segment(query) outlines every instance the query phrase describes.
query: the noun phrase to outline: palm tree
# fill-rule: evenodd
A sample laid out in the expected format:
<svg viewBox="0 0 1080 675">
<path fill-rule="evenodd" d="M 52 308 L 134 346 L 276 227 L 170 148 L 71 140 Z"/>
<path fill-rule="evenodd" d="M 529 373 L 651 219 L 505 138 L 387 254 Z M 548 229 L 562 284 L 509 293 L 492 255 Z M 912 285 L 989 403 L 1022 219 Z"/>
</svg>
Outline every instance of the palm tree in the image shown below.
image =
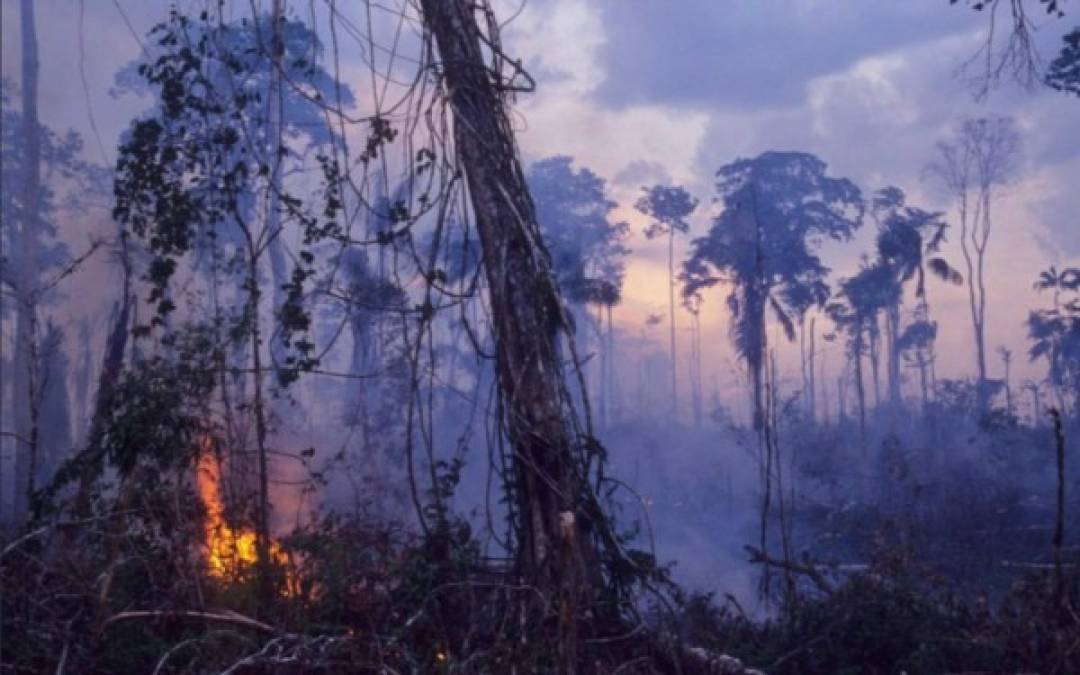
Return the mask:
<svg viewBox="0 0 1080 675">
<path fill-rule="evenodd" d="M 885 309 L 888 350 L 889 398 L 894 407 L 900 403 L 900 356 L 905 350 L 913 348 L 924 350 L 931 349 L 936 327 L 931 325 L 926 287 L 926 270 L 951 284 L 962 284 L 963 278 L 939 253 L 947 225 L 940 212 L 930 212 L 906 205 L 906 197 L 900 188 L 890 186 L 877 191 L 872 201 L 872 209 L 879 227 L 876 243 L 877 255 L 881 264 L 891 270 L 894 283 L 900 287 L 912 281 L 917 302 L 913 321 L 901 334 L 900 329 L 900 308 L 903 294 L 895 291 L 894 300 Z M 921 352 L 914 357 L 919 365 L 926 402 L 926 367 L 930 359 L 927 354 Z"/>
<path fill-rule="evenodd" d="M 1077 292 L 1080 288 L 1080 268 L 1066 268 L 1059 272 L 1052 266 L 1040 274 L 1034 286 L 1038 290 L 1054 290 L 1053 308 L 1031 311 L 1027 322 L 1029 339 L 1033 342 L 1028 354 L 1032 361 L 1042 358 L 1047 358 L 1049 373 L 1048 379 L 1054 392 L 1058 407 L 1064 411 L 1066 404 L 1062 388 L 1068 386 L 1075 396 L 1080 390 L 1080 299 L 1073 299 L 1062 305 L 1060 297 L 1062 291 Z"/>
</svg>

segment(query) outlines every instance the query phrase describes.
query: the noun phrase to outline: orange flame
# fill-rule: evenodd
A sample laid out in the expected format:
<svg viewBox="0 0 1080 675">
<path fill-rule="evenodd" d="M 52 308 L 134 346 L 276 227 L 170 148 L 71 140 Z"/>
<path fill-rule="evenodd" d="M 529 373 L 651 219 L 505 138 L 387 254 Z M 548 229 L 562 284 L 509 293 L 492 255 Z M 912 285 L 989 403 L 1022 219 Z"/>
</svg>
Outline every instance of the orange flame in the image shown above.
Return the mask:
<svg viewBox="0 0 1080 675">
<path fill-rule="evenodd" d="M 204 523 L 204 541 L 206 549 L 206 559 L 210 575 L 223 581 L 237 581 L 243 578 L 246 572 L 254 567 L 258 561 L 257 536 L 252 529 L 234 529 L 226 520 L 220 488 L 220 466 L 218 458 L 205 446 L 197 466 L 197 487 L 206 511 L 206 519 Z M 274 564 L 288 569 L 289 558 L 277 541 L 271 539 L 269 546 L 270 559 Z M 295 578 L 290 570 L 286 575 L 285 595 L 294 595 L 296 590 Z"/>
</svg>

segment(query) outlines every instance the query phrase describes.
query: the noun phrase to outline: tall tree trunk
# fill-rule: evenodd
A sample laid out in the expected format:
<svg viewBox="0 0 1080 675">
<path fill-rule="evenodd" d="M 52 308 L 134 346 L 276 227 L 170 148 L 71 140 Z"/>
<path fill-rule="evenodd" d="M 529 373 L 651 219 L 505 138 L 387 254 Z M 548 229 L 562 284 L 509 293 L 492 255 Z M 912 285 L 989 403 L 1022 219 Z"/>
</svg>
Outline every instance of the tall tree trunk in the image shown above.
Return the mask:
<svg viewBox="0 0 1080 675">
<path fill-rule="evenodd" d="M 264 398 L 264 382 L 260 309 L 261 292 L 258 285 L 259 257 L 256 242 L 249 237 L 248 298 L 249 302 L 250 342 L 253 377 L 253 408 L 256 440 L 258 483 L 256 521 L 256 548 L 258 567 L 259 600 L 265 611 L 273 599 L 273 581 L 270 556 L 269 452 L 267 446 L 267 438 L 269 430 L 267 404 Z M 281 237 L 280 193 L 282 188 L 282 107 L 281 72 L 284 47 L 282 35 L 284 13 L 283 0 L 273 0 L 271 12 L 271 66 L 268 97 L 268 130 L 271 173 L 269 178 L 266 221 L 267 250 L 275 283 L 272 298 L 272 315 L 276 317 L 284 301 L 285 263 Z M 274 371 L 283 362 L 275 340 L 271 340 L 269 351 Z"/>
<path fill-rule="evenodd" d="M 35 490 L 33 467 L 36 461 L 37 447 L 33 408 L 37 397 L 35 352 L 38 284 L 37 272 L 40 253 L 41 149 L 37 103 L 39 64 L 33 0 L 22 0 L 20 7 L 22 54 L 22 135 L 26 150 L 23 165 L 18 263 L 18 287 L 16 291 L 16 327 L 12 401 L 13 405 L 16 440 L 14 475 L 14 519 L 19 521 L 26 517 L 31 493 Z"/>
<path fill-rule="evenodd" d="M 869 354 L 871 363 L 872 379 L 874 390 L 874 402 L 875 410 L 880 408 L 881 404 L 880 381 L 880 361 L 881 345 L 879 320 L 876 313 L 871 317 L 869 335 Z"/>
<path fill-rule="evenodd" d="M 596 338 L 600 360 L 598 382 L 596 387 L 599 397 L 598 406 L 600 429 L 606 429 L 609 423 L 608 412 L 608 399 L 609 395 L 608 386 L 609 353 L 604 336 L 604 308 L 602 304 L 597 304 L 596 327 Z"/>
<path fill-rule="evenodd" d="M 675 304 L 674 254 L 675 226 L 668 225 L 669 235 L 668 268 L 669 274 L 668 287 L 669 293 L 669 320 L 671 371 L 671 394 L 672 420 L 677 423 L 679 413 L 677 379 L 677 358 L 676 345 Z"/>
<path fill-rule="evenodd" d="M 864 329 L 861 320 L 856 329 L 858 330 L 853 358 L 854 370 L 854 376 L 858 403 L 860 438 L 863 451 L 865 455 L 866 447 L 866 409 L 865 392 L 862 363 L 862 356 L 864 349 L 864 344 L 863 339 Z"/>
<path fill-rule="evenodd" d="M 980 217 L 981 203 L 976 207 L 973 217 L 969 212 L 967 195 L 963 194 L 960 201 L 961 249 L 966 266 L 969 307 L 972 321 L 977 363 L 977 406 L 980 414 L 987 409 L 987 373 L 985 353 L 984 318 L 984 310 L 985 294 L 981 276 L 983 265 L 982 256 L 975 238 Z"/>
<path fill-rule="evenodd" d="M 821 389 L 820 393 L 821 399 L 822 421 L 825 426 L 829 426 L 830 418 L 827 370 L 826 366 L 827 356 L 827 349 L 823 349 L 821 355 L 820 375 L 821 383 Z"/>
<path fill-rule="evenodd" d="M 809 360 L 808 369 L 809 403 L 809 418 L 811 421 L 816 420 L 816 410 L 817 406 L 815 365 L 816 363 L 815 318 L 811 317 L 809 328 L 809 351 L 808 356 Z"/>
<path fill-rule="evenodd" d="M 282 36 L 284 16 L 283 0 L 274 0 L 271 11 L 272 30 L 270 48 L 271 70 L 269 74 L 268 109 L 268 149 L 271 170 L 269 179 L 266 220 L 267 236 L 267 252 L 273 277 L 272 314 L 277 316 L 285 302 L 285 287 L 289 280 L 283 237 L 283 227 L 281 209 L 281 196 L 283 189 L 283 142 L 283 121 L 284 103 L 282 89 L 282 63 L 284 48 Z M 282 365 L 285 357 L 280 340 L 271 340 L 269 345 L 272 364 L 276 372 Z"/>
<path fill-rule="evenodd" d="M 607 304 L 607 336 L 608 354 L 607 391 L 606 400 L 609 407 L 609 415 L 613 418 L 617 409 L 617 396 L 618 396 L 615 373 L 616 355 L 615 333 L 613 323 L 613 304 Z"/>
<path fill-rule="evenodd" d="M 929 384 L 928 380 L 929 372 L 929 362 L 924 348 L 919 348 L 916 353 L 917 363 L 920 375 L 920 383 L 921 389 L 923 411 L 925 415 L 929 402 Z"/>
<path fill-rule="evenodd" d="M 806 337 L 805 315 L 800 315 L 799 320 L 798 335 L 800 362 L 801 391 L 804 411 L 809 412 L 809 398 L 810 394 L 808 385 L 809 379 L 807 372 L 808 364 Z"/>
<path fill-rule="evenodd" d="M 131 318 L 136 300 L 131 290 L 132 270 L 128 248 L 126 231 L 118 234 L 119 249 L 122 272 L 121 299 L 114 305 L 112 325 L 106 340 L 94 403 L 88 427 L 87 444 L 84 455 L 89 461 L 81 472 L 74 502 L 76 516 L 87 517 L 91 514 L 91 496 L 93 485 L 103 467 L 104 457 L 103 439 L 106 420 L 123 369 L 130 329 Z M 71 538 L 65 534 L 65 544 L 71 544 Z"/>
<path fill-rule="evenodd" d="M 249 240 L 248 263 L 248 309 L 250 325 L 249 336 L 250 340 L 253 389 L 253 400 L 252 411 L 254 415 L 258 480 L 258 488 L 256 510 L 256 550 L 258 561 L 258 579 L 259 601 L 265 611 L 273 596 L 273 585 L 269 551 L 269 475 L 270 471 L 268 451 L 266 443 L 268 431 L 266 405 L 263 394 L 264 380 L 262 357 L 262 345 L 261 322 L 259 317 L 261 293 L 258 287 L 258 257 Z"/>
<path fill-rule="evenodd" d="M 702 362 L 701 337 L 700 308 L 691 315 L 693 319 L 691 341 L 691 377 L 693 412 L 695 428 L 701 429 L 703 419 L 703 388 L 702 383 L 703 375 Z"/>
<path fill-rule="evenodd" d="M 587 498 L 589 487 L 580 473 L 577 440 L 564 413 L 563 380 L 557 333 L 565 328 L 566 319 L 520 164 L 503 93 L 494 85 L 481 48 L 481 32 L 469 0 L 421 0 L 424 22 L 437 44 L 454 119 L 454 140 L 467 180 L 482 250 L 496 344 L 497 375 L 513 457 L 516 484 L 512 489 L 519 517 L 518 564 L 525 579 L 547 596 L 557 596 L 559 619 L 559 661 L 564 672 L 576 671 L 579 604 L 587 598 L 589 587 L 600 581 L 600 568 L 592 537 L 594 510 Z"/>
<path fill-rule="evenodd" d="M 887 324 L 888 383 L 890 404 L 895 411 L 900 406 L 902 397 L 901 388 L 900 354 L 898 346 L 900 313 L 899 303 L 888 307 L 886 316 Z"/>
</svg>

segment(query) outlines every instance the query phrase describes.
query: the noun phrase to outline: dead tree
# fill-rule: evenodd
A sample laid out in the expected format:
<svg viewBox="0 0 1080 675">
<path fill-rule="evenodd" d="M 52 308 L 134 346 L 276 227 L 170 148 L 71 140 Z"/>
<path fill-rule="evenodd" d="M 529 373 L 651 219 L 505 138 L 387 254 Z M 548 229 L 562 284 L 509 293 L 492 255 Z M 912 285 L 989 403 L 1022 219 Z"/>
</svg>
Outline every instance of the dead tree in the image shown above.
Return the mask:
<svg viewBox="0 0 1080 675">
<path fill-rule="evenodd" d="M 479 28 L 472 3 L 467 0 L 421 0 L 425 25 L 437 45 L 453 119 L 456 151 L 466 175 L 482 251 L 496 345 L 496 367 L 505 425 L 513 452 L 514 498 L 518 512 L 518 567 L 524 578 L 547 596 L 557 596 L 560 661 L 566 671 L 572 670 L 576 657 L 576 622 L 581 604 L 600 577 L 597 551 L 592 535 L 597 524 L 583 468 L 587 463 L 567 410 L 568 399 L 560 356 L 559 335 L 568 324 L 519 161 L 506 105 L 507 84 L 496 80 L 484 61 L 483 43 L 493 46 Z"/>
</svg>

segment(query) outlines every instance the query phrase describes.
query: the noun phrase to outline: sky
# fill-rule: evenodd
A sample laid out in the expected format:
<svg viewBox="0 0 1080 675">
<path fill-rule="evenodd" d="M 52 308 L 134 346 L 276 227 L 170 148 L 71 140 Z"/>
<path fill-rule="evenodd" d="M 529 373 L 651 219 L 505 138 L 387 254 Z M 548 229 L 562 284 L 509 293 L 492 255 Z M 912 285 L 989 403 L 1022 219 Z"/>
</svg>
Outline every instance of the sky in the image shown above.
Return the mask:
<svg viewBox="0 0 1080 675">
<path fill-rule="evenodd" d="M 632 224 L 625 301 L 615 315 L 621 329 L 632 336 L 643 332 L 646 315 L 666 312 L 666 246 L 643 236 L 645 220 L 630 208 L 642 185 L 665 181 L 682 184 L 702 201 L 689 237 L 704 235 L 714 211 L 712 177 L 721 165 L 769 150 L 812 151 L 828 164 L 831 175 L 850 178 L 868 192 L 892 183 L 904 188 L 913 204 L 954 214 L 948 197 L 924 176 L 936 146 L 964 115 L 1013 115 L 1022 134 L 1022 163 L 1015 180 L 996 206 L 995 229 L 989 250 L 989 349 L 1005 346 L 1020 354 L 1026 350 L 1023 322 L 1030 308 L 1047 302 L 1031 289 L 1037 273 L 1048 265 L 1080 264 L 1080 101 L 1042 86 L 1029 90 L 1007 82 L 978 102 L 957 69 L 979 49 L 987 28 L 987 15 L 940 0 L 865 2 L 854 0 L 724 0 L 527 0 L 496 0 L 506 48 L 537 80 L 537 92 L 519 97 L 514 119 L 525 160 L 564 153 L 608 180 L 611 196 L 621 205 L 615 216 Z M 165 16 L 170 3 L 151 0 L 42 0 L 37 3 L 42 66 L 41 115 L 54 128 L 72 128 L 84 134 L 88 158 L 111 163 L 119 134 L 147 102 L 109 95 L 114 71 L 138 56 L 146 31 Z M 938 376 L 970 375 L 975 366 L 964 290 L 938 285 L 930 287 L 936 316 L 941 322 Z M 703 315 L 706 380 L 729 390 L 733 366 L 722 290 L 708 294 Z M 1 0 L 3 77 L 19 80 L 18 0 Z M 1065 20 L 1035 15 L 1037 47 L 1046 61 L 1059 52 L 1062 35 L 1078 23 L 1079 10 L 1065 3 Z M 825 248 L 825 261 L 840 275 L 851 273 L 872 245 L 873 225 L 868 225 L 852 244 Z M 342 72 L 348 80 L 367 73 L 356 43 L 342 50 Z M 374 11 L 376 41 L 389 44 L 396 28 L 391 12 Z M 99 218 L 66 225 L 66 235 L 76 241 L 86 230 L 108 226 Z M 295 14 L 323 16 L 325 2 L 290 3 Z M 107 287 L 107 270 L 87 271 L 83 288 Z M 367 25 L 360 1 L 339 4 L 358 26 Z M 1043 367 L 1017 358 L 1016 377 L 1038 376 Z M 680 351 L 686 354 L 688 315 L 679 313 Z M 961 263 L 955 235 L 944 249 L 947 259 Z M 250 13 L 250 2 L 225 2 L 235 15 Z M 781 368 L 797 367 L 789 350 L 781 352 Z M 666 326 L 655 334 L 657 349 L 664 345 Z M 402 0 L 383 0 L 384 7 L 400 6 Z M 1001 375 L 995 358 L 991 374 Z"/>
</svg>

